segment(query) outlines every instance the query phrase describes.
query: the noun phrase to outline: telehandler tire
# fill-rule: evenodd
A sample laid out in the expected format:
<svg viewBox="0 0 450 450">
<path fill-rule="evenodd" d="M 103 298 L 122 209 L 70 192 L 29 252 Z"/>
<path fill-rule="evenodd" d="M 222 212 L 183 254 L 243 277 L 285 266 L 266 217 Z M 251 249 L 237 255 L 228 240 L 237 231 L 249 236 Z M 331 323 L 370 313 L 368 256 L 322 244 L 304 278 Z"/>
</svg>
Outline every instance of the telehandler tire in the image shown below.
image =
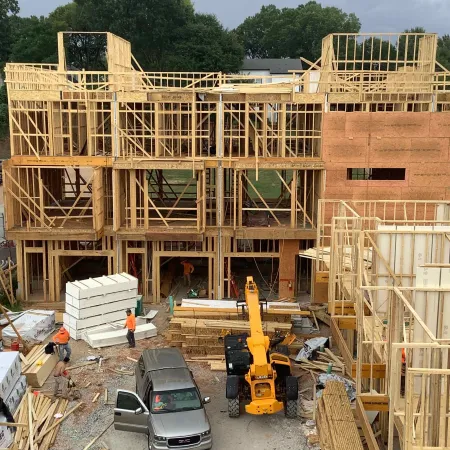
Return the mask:
<svg viewBox="0 0 450 450">
<path fill-rule="evenodd" d="M 292 419 L 297 418 L 297 400 L 286 400 L 285 407 L 285 416 L 288 418 Z"/>
<path fill-rule="evenodd" d="M 228 399 L 228 414 L 230 418 L 234 418 L 239 417 L 240 413 L 240 408 L 239 397 L 237 397 L 232 399 Z"/>
</svg>

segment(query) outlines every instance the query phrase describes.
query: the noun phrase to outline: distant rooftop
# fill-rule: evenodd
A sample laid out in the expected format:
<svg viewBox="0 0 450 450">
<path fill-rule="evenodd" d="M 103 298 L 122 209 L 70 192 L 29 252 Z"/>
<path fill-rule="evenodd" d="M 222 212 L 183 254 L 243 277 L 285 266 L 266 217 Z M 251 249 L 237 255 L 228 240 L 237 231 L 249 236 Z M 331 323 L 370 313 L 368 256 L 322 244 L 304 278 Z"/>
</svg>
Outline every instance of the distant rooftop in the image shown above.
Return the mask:
<svg viewBox="0 0 450 450">
<path fill-rule="evenodd" d="M 298 71 L 302 70 L 302 63 L 300 59 L 271 59 L 244 59 L 241 71 L 264 71 L 268 70 L 272 74 L 287 74 L 290 70 L 294 70 Z"/>
</svg>

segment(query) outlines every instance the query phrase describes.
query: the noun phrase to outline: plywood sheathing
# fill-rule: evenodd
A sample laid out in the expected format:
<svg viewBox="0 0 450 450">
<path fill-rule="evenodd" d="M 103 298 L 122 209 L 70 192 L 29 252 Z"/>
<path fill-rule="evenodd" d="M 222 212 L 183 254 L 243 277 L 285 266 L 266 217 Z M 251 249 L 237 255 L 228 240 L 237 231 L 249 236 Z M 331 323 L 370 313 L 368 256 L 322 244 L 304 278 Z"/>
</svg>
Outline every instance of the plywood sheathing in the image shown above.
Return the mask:
<svg viewBox="0 0 450 450">
<path fill-rule="evenodd" d="M 447 198 L 446 186 L 450 185 L 450 172 L 447 165 L 450 164 L 450 127 L 446 125 L 448 118 L 446 113 L 410 112 L 378 112 L 374 113 L 360 112 L 346 113 L 335 112 L 324 114 L 323 131 L 323 157 L 326 169 L 325 198 L 372 199 L 433 199 L 438 200 Z M 405 180 L 347 180 L 347 168 L 389 168 L 391 167 L 406 168 Z"/>
</svg>

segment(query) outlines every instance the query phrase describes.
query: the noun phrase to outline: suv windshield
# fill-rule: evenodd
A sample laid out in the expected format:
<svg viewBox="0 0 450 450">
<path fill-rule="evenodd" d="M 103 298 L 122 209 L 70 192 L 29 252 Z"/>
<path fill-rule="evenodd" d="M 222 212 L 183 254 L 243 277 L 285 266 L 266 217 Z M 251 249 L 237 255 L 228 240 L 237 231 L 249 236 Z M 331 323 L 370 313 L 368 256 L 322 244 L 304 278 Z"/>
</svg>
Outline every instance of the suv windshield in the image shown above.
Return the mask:
<svg viewBox="0 0 450 450">
<path fill-rule="evenodd" d="M 152 392 L 151 413 L 165 413 L 185 411 L 200 409 L 202 406 L 197 390 L 194 388 L 189 388 L 187 389 L 183 389 L 171 391 L 156 392 Z"/>
</svg>

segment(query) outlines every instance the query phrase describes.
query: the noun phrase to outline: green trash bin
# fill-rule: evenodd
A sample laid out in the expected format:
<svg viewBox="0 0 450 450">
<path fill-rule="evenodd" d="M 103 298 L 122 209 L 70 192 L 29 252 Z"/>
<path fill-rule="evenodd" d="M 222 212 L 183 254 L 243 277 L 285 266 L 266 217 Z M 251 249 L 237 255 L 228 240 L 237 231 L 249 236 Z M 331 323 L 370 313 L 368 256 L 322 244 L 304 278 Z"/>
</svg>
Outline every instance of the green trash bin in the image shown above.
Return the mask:
<svg viewBox="0 0 450 450">
<path fill-rule="evenodd" d="M 135 310 L 135 316 L 141 316 L 143 311 L 143 302 L 142 295 L 139 295 L 137 298 L 137 302 Z"/>
</svg>

